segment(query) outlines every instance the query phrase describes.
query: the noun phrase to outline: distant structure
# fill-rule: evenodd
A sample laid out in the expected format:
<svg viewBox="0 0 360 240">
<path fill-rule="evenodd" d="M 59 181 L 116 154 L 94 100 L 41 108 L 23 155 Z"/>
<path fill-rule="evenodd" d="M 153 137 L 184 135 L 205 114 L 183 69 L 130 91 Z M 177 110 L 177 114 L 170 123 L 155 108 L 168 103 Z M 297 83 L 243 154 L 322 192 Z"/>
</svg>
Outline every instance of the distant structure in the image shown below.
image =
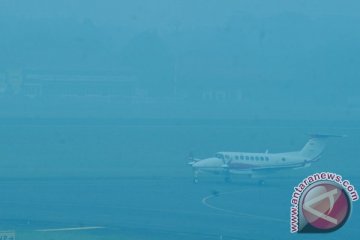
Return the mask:
<svg viewBox="0 0 360 240">
<path fill-rule="evenodd" d="M 136 77 L 132 75 L 121 74 L 113 75 L 89 74 L 53 74 L 43 73 L 25 72 L 20 70 L 12 71 L 0 72 L 0 95 L 16 95 L 33 98 L 46 96 L 59 97 L 110 97 L 131 98 L 138 95 L 145 95 L 136 87 Z"/>
</svg>

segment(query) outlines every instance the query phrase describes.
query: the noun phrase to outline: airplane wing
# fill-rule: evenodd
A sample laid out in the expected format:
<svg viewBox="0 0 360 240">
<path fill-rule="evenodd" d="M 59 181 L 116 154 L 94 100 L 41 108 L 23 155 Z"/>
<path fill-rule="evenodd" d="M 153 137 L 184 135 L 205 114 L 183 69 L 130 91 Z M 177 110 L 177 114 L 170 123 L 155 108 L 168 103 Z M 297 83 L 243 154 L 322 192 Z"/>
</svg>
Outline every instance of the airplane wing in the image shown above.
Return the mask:
<svg viewBox="0 0 360 240">
<path fill-rule="evenodd" d="M 345 135 L 340 135 L 324 134 L 309 134 L 310 138 L 335 138 L 333 137 L 338 138 L 348 137 Z"/>
<path fill-rule="evenodd" d="M 253 168 L 252 171 L 252 175 L 251 173 L 252 178 L 262 178 L 267 177 L 271 175 L 280 171 L 288 170 L 293 169 L 301 168 L 306 167 L 306 164 L 289 164 L 287 165 L 269 166 L 265 167 Z"/>
<path fill-rule="evenodd" d="M 288 164 L 276 165 L 268 166 L 253 168 L 253 172 L 270 171 L 275 171 L 273 172 L 280 170 L 290 169 L 299 168 L 305 167 L 307 163 L 305 161 L 304 163 Z"/>
</svg>

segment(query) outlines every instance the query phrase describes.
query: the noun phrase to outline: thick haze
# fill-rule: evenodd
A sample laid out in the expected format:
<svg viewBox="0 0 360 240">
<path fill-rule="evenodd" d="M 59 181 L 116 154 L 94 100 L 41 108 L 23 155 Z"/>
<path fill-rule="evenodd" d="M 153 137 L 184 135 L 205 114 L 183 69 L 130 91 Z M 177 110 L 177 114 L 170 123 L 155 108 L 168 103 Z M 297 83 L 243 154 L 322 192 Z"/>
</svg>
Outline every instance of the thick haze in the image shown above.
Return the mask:
<svg viewBox="0 0 360 240">
<path fill-rule="evenodd" d="M 337 172 L 359 189 L 360 95 L 360 1 L 308 0 L 142 0 L 22 0 L 0 0 L 0 172 L 2 195 L 0 199 L 0 230 L 13 229 L 18 239 L 174 239 L 314 239 L 319 235 L 290 235 L 288 230 L 290 199 L 294 187 L 309 174 L 322 171 Z M 255 170 L 259 162 L 239 165 L 247 176 L 231 174 L 234 182 L 225 184 L 224 179 L 230 177 L 228 162 L 221 165 L 219 176 L 200 173 L 198 185 L 192 182 L 196 169 L 188 160 L 213 158 L 216 152 L 255 152 L 262 155 L 300 150 L 308 140 L 308 133 L 345 135 L 349 137 L 330 139 L 321 159 L 307 168 L 288 170 L 288 163 L 272 159 L 264 184 L 258 185 Z M 360 234 L 358 226 L 360 209 L 357 202 L 348 223 L 336 233 L 325 235 L 326 239 L 353 239 Z M 274 172 L 279 163 L 284 171 Z M 90 231 L 89 226 L 101 227 Z M 312 161 L 304 160 L 305 167 Z"/>
<path fill-rule="evenodd" d="M 106 85 L 101 79 L 109 75 L 131 82 L 126 90 L 121 84 L 111 87 L 111 92 L 105 90 L 100 95 L 142 99 L 142 103 L 128 106 L 127 101 L 112 101 L 112 106 L 125 104 L 133 111 L 132 117 L 158 118 L 177 117 L 214 117 L 211 112 L 221 112 L 222 118 L 260 118 L 325 119 L 359 119 L 360 98 L 357 91 L 360 74 L 358 68 L 360 61 L 359 4 L 355 1 L 343 3 L 336 1 L 129 1 L 92 1 L 0 1 L 1 52 L 0 59 L 1 90 L 9 98 L 12 92 L 16 92 L 16 98 L 25 93 L 28 85 L 36 83 L 42 89 L 36 93 L 37 100 L 26 101 L 41 116 L 48 116 L 39 109 L 59 100 L 53 95 L 79 94 L 74 76 L 100 76 L 98 85 Z M 58 83 L 48 88 L 49 78 L 60 75 L 67 75 L 66 81 L 70 84 L 65 86 Z M 103 97 L 93 101 L 106 105 L 101 116 L 119 117 L 107 103 L 100 103 Z M 15 91 L 9 76 L 14 72 L 23 76 Z M 73 113 L 65 101 L 61 100 L 63 108 L 57 108 L 65 116 Z M 19 116 L 19 112 L 25 112 L 18 104 L 13 112 L 1 113 L 6 116 Z M 167 108 L 165 102 L 173 102 L 166 116 L 160 112 Z M 147 104 L 155 109 L 150 114 L 146 112 Z M 78 104 L 68 103 L 74 108 L 82 106 L 81 99 Z M 83 87 L 94 88 L 89 83 L 83 83 Z M 99 95 L 97 91 L 93 90 L 88 95 Z M 44 101 L 45 96 L 53 97 Z M 246 117 L 241 112 L 248 112 Z M 192 111 L 190 107 L 198 109 Z"/>
</svg>

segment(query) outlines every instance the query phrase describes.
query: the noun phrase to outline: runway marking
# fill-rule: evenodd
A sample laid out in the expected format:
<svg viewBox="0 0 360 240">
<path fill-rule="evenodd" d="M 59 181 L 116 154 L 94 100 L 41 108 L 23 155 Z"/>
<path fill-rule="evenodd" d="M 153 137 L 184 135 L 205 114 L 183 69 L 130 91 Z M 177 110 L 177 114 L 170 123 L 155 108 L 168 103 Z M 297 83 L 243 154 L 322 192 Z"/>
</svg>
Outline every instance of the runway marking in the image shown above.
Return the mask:
<svg viewBox="0 0 360 240">
<path fill-rule="evenodd" d="M 34 231 L 41 232 L 49 232 L 66 231 L 74 231 L 91 230 L 99 229 L 103 229 L 106 227 L 100 226 L 90 226 L 86 227 L 77 227 L 61 228 L 44 229 L 39 229 Z"/>
<path fill-rule="evenodd" d="M 221 195 L 229 194 L 247 191 L 252 190 L 250 189 L 246 189 L 248 190 L 233 191 L 220 193 L 216 195 L 212 194 L 207 196 L 202 199 L 202 204 L 209 208 L 213 209 L 214 210 L 223 212 L 234 215 L 238 216 L 254 218 L 254 219 L 258 219 L 271 221 L 282 222 L 287 222 L 285 223 L 289 222 L 283 219 L 264 216 L 258 215 L 241 212 L 239 212 L 231 210 L 218 207 L 215 206 L 207 202 L 210 200 L 210 199 L 218 197 Z"/>
</svg>

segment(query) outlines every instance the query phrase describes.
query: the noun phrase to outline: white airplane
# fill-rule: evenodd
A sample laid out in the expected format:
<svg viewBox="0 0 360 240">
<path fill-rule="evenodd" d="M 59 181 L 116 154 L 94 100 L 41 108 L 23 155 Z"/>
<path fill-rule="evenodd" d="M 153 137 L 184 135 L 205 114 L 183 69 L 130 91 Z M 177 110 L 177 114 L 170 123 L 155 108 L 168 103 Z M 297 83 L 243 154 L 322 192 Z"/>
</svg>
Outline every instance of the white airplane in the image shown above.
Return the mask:
<svg viewBox="0 0 360 240">
<path fill-rule="evenodd" d="M 206 172 L 224 175 L 226 183 L 231 180 L 230 175 L 233 174 L 241 174 L 260 179 L 259 183 L 263 185 L 264 181 L 263 178 L 272 173 L 282 170 L 303 168 L 308 167 L 314 162 L 319 160 L 325 147 L 325 139 L 332 137 L 342 137 L 344 136 L 330 135 L 315 134 L 310 136 L 310 139 L 300 151 L 277 153 L 270 153 L 267 151 L 263 153 L 239 152 L 219 152 L 213 157 L 202 159 L 191 158 L 191 162 L 188 163 L 193 167 L 194 177 L 194 183 L 198 183 L 198 176 L 199 172 Z"/>
</svg>

